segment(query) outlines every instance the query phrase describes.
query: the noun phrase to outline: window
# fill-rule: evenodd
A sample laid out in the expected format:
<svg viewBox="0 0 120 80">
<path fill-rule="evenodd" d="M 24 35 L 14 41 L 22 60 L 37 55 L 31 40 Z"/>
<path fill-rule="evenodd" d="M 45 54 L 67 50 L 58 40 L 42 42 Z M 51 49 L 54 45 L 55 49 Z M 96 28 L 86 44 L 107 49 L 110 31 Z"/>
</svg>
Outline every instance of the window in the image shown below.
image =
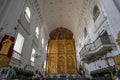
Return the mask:
<svg viewBox="0 0 120 80">
<path fill-rule="evenodd" d="M 25 16 L 26 20 L 30 23 L 31 13 L 29 7 L 26 7 L 25 12 Z"/>
<path fill-rule="evenodd" d="M 46 68 L 46 62 L 45 60 L 43 65 L 44 71 Z"/>
<path fill-rule="evenodd" d="M 31 57 L 30 62 L 31 60 L 31 65 L 34 66 L 35 64 L 34 65 L 35 61 L 35 56 L 36 52 L 34 48 L 33 47 Z"/>
<path fill-rule="evenodd" d="M 47 45 L 45 48 L 46 52 L 47 50 Z"/>
<path fill-rule="evenodd" d="M 96 6 L 98 5 L 95 5 L 93 11 L 93 19 L 95 22 L 98 17 L 100 13 L 100 11 L 98 7 Z"/>
<path fill-rule="evenodd" d="M 44 38 L 42 38 L 42 47 L 44 47 Z"/>
<path fill-rule="evenodd" d="M 39 38 L 39 28 L 37 26 L 35 32 L 36 33 L 36 37 Z"/>
<path fill-rule="evenodd" d="M 19 33 L 18 33 L 14 47 L 14 52 L 13 57 L 20 60 L 21 56 L 20 53 L 21 55 L 23 44 L 24 44 L 24 40 L 25 40 L 23 36 Z"/>
</svg>

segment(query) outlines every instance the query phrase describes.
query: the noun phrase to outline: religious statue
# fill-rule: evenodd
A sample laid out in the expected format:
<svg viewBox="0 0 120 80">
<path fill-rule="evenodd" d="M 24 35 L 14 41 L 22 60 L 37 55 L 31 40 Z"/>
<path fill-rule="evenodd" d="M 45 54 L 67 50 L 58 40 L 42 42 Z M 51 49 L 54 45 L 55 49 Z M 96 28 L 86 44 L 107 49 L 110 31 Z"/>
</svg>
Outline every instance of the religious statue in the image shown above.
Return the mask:
<svg viewBox="0 0 120 80">
<path fill-rule="evenodd" d="M 0 54 L 4 54 L 7 55 L 10 47 L 12 44 L 12 42 L 10 38 L 12 37 L 9 36 L 8 38 L 3 40 L 2 43 L 2 47 L 0 51 Z"/>
</svg>

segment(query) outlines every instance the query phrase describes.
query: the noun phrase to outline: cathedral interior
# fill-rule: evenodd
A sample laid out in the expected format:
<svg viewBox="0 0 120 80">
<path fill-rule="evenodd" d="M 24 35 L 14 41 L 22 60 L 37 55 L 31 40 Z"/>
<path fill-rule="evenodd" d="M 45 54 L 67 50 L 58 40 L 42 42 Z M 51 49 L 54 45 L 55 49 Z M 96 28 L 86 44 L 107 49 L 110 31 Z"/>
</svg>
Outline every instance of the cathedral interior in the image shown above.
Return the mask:
<svg viewBox="0 0 120 80">
<path fill-rule="evenodd" d="M 0 80 L 120 80 L 120 0 L 0 0 Z"/>
</svg>

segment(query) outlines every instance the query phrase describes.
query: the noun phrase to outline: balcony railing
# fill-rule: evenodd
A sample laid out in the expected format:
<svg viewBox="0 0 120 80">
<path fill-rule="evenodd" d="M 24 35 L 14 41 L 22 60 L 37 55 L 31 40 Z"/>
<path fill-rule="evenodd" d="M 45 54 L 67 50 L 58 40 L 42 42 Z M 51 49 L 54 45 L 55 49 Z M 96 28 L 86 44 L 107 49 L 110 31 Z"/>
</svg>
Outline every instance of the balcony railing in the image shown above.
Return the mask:
<svg viewBox="0 0 120 80">
<path fill-rule="evenodd" d="M 112 36 L 108 35 L 106 36 L 100 36 L 92 43 L 84 45 L 85 46 L 81 49 L 80 54 L 81 57 L 87 60 L 91 60 L 90 59 L 92 60 L 93 59 L 92 56 L 95 56 L 95 58 L 99 58 L 97 56 L 101 57 L 109 51 L 111 51 L 115 46 L 115 44 L 113 42 Z"/>
</svg>

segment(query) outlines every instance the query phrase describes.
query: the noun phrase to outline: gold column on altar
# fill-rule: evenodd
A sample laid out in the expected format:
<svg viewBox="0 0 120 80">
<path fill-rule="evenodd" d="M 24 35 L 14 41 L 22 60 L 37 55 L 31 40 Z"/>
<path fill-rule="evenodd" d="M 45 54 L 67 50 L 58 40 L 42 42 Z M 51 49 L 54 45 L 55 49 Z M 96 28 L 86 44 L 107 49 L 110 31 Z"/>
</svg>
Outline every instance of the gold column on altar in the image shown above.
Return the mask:
<svg viewBox="0 0 120 80">
<path fill-rule="evenodd" d="M 47 57 L 46 70 L 46 74 L 75 74 L 77 73 L 76 62 L 76 56 L 75 47 L 75 43 L 74 41 L 72 32 L 64 28 L 60 27 L 61 28 L 58 28 L 54 30 L 50 33 L 50 38 L 48 42 Z"/>
<path fill-rule="evenodd" d="M 115 56 L 113 57 L 115 64 L 116 70 L 119 70 L 120 68 L 120 55 Z M 120 46 L 120 30 L 118 33 L 117 40 L 116 40 L 119 46 Z"/>
</svg>

